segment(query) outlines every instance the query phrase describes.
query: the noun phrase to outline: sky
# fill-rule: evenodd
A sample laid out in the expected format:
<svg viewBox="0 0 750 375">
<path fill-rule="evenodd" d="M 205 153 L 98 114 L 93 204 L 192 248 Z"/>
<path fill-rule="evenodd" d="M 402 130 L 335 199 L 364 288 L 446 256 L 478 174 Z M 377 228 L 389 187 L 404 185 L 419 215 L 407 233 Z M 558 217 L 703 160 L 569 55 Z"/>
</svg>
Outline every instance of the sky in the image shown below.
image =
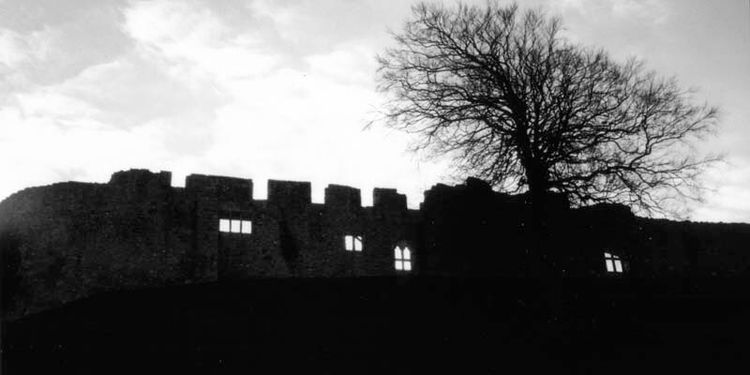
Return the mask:
<svg viewBox="0 0 750 375">
<path fill-rule="evenodd" d="M 266 179 L 312 181 L 313 202 L 322 202 L 325 185 L 331 183 L 359 187 L 364 205 L 372 204 L 372 187 L 396 188 L 407 195 L 410 208 L 417 208 L 425 190 L 437 183 L 460 183 L 449 167 L 449 160 L 410 153 L 411 137 L 373 122 L 384 99 L 376 89 L 376 55 L 394 43 L 388 31 L 398 31 L 409 16 L 412 2 L 399 0 L 221 0 L 143 1 L 109 0 L 0 0 L 0 200 L 26 187 L 66 181 L 107 182 L 113 172 L 134 168 L 173 172 L 173 186 L 184 186 L 184 177 L 194 172 L 254 179 L 256 200 L 266 198 Z M 696 100 L 721 107 L 720 125 L 716 135 L 700 145 L 698 152 L 722 153 L 727 161 L 708 170 L 705 179 L 708 191 L 703 202 L 692 203 L 690 220 L 750 223 L 750 0 L 538 0 L 518 2 L 522 8 L 540 8 L 563 19 L 567 39 L 607 50 L 616 58 L 641 57 L 650 69 L 677 78 L 683 86 L 697 88 Z"/>
</svg>

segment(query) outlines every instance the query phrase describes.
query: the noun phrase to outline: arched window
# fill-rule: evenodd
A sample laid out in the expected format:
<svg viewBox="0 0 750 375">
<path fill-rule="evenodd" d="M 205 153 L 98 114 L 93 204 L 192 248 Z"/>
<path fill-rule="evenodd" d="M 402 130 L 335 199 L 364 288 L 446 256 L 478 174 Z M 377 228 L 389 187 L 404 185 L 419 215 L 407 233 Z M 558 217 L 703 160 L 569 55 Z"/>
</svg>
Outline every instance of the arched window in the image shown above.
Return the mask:
<svg viewBox="0 0 750 375">
<path fill-rule="evenodd" d="M 405 271 L 407 272 L 412 270 L 412 258 L 410 248 L 398 246 L 394 248 L 395 268 L 398 271 Z"/>
</svg>

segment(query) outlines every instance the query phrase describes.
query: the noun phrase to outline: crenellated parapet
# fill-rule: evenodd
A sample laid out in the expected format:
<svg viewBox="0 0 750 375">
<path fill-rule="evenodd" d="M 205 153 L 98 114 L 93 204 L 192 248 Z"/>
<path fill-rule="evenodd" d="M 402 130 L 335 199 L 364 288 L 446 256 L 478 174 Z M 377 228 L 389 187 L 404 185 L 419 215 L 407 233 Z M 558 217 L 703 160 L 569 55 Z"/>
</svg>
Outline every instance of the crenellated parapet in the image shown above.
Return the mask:
<svg viewBox="0 0 750 375">
<path fill-rule="evenodd" d="M 324 200 L 325 204 L 328 208 L 336 210 L 349 211 L 361 208 L 361 194 L 359 189 L 347 186 L 330 184 L 325 189 L 325 196 Z"/>
<path fill-rule="evenodd" d="M 184 188 L 171 187 L 171 173 L 137 169 L 115 172 L 106 184 L 68 182 L 26 189 L 0 202 L 0 246 L 3 256 L 4 313 L 9 317 L 19 316 L 104 291 L 261 277 L 328 277 L 395 274 L 392 250 L 398 241 L 416 243 L 416 218 L 406 207 L 404 196 L 391 189 L 376 189 L 377 208 L 398 211 L 399 216 L 375 216 L 373 207 L 362 207 L 360 189 L 339 185 L 328 185 L 324 204 L 311 203 L 311 182 L 268 180 L 268 199 L 254 200 L 252 179 L 194 174 L 187 176 Z M 347 251 L 346 238 L 358 238 L 358 251 Z"/>
<path fill-rule="evenodd" d="M 197 174 L 191 174 L 186 177 L 184 191 L 189 194 L 195 194 L 227 202 L 253 202 L 253 179 Z M 167 189 L 172 190 L 171 183 L 172 173 L 167 171 L 163 171 L 156 173 L 143 169 L 134 169 L 114 173 L 107 185 L 128 191 L 132 194 L 148 195 L 153 192 Z M 267 203 L 275 206 L 300 210 L 312 205 L 311 182 L 275 180 L 267 180 Z M 345 210 L 362 209 L 361 190 L 357 188 L 338 184 L 330 184 L 325 188 L 324 205 L 335 210 Z M 408 211 L 406 194 L 399 194 L 396 189 L 382 188 L 373 188 L 373 207 L 380 210 L 397 211 Z M 486 191 L 491 191 L 488 185 Z"/>
<path fill-rule="evenodd" d="M 250 179 L 245 179 L 229 177 L 212 176 L 196 174 L 192 174 L 186 177 L 185 186 L 185 190 L 190 193 L 203 194 L 215 197 L 217 199 L 231 201 L 245 202 L 253 199 L 253 181 Z"/>
<path fill-rule="evenodd" d="M 171 187 L 171 173 L 139 169 L 116 172 L 106 184 L 69 182 L 25 189 L 0 202 L 0 251 L 2 267 L 2 310 L 5 318 L 15 318 L 104 291 L 253 278 L 391 276 L 422 274 L 465 276 L 530 276 L 529 257 L 533 245 L 541 248 L 548 266 L 564 275 L 618 277 L 625 275 L 648 277 L 661 273 L 750 274 L 750 257 L 745 246 L 750 240 L 750 225 L 685 223 L 638 218 L 626 206 L 606 205 L 571 210 L 565 195 L 551 195 L 547 217 L 535 226 L 528 196 L 497 193 L 488 183 L 473 177 L 456 186 L 437 184 L 427 191 L 419 210 L 408 209 L 406 196 L 395 189 L 374 188 L 372 207 L 363 207 L 359 188 L 333 184 L 326 186 L 324 204 L 311 203 L 311 182 L 268 180 L 267 200 L 254 199 L 252 179 L 192 174 L 186 177 L 185 188 Z M 530 229 L 544 227 L 543 235 Z"/>
<path fill-rule="evenodd" d="M 268 202 L 279 207 L 299 210 L 310 206 L 311 202 L 311 182 L 305 182 L 272 180 L 268 180 L 267 192 L 268 196 Z"/>
<path fill-rule="evenodd" d="M 169 187 L 171 184 L 171 172 L 166 171 L 162 171 L 157 174 L 145 169 L 131 169 L 133 170 L 115 172 L 111 177 L 109 184 L 126 187 Z"/>
<path fill-rule="evenodd" d="M 373 191 L 373 205 L 376 209 L 390 211 L 405 211 L 407 208 L 407 199 L 406 195 L 398 193 L 396 189 L 375 188 Z"/>
</svg>

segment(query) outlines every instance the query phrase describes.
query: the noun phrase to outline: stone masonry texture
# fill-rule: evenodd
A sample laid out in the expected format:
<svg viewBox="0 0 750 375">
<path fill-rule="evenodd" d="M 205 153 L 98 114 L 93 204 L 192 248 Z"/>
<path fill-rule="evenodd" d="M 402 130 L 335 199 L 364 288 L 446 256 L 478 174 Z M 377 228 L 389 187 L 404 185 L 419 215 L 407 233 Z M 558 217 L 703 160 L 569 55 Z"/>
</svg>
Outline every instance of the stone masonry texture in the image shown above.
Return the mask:
<svg viewBox="0 0 750 375">
<path fill-rule="evenodd" d="M 3 319 L 15 319 L 105 291 L 135 289 L 259 278 L 312 278 L 426 275 L 453 276 L 528 276 L 532 269 L 527 263 L 531 243 L 540 243 L 545 261 L 556 274 L 573 277 L 622 277 L 649 278 L 676 275 L 730 277 L 750 274 L 750 262 L 747 245 L 750 241 L 750 224 L 678 222 L 637 217 L 624 205 L 603 205 L 570 209 L 564 196 L 556 196 L 551 203 L 544 239 L 531 230 L 531 209 L 524 195 L 513 196 L 495 192 L 483 181 L 471 178 L 458 186 L 437 185 L 428 190 L 419 210 L 408 209 L 405 196 L 392 189 L 374 188 L 372 208 L 361 206 L 361 190 L 337 184 L 326 187 L 324 204 L 311 203 L 311 183 L 269 180 L 267 200 L 254 200 L 252 179 L 199 175 L 188 175 L 184 188 L 171 187 L 171 173 L 130 170 L 115 173 L 107 184 L 68 182 L 24 189 L 0 202 L 0 245 Z M 221 232 L 220 219 L 252 221 L 251 234 Z M 411 272 L 397 271 L 394 266 L 394 250 L 398 246 L 411 249 Z M 604 252 L 620 255 L 626 272 L 613 274 L 605 271 Z M 356 236 L 362 239 L 362 251 L 346 251 L 344 236 Z"/>
</svg>

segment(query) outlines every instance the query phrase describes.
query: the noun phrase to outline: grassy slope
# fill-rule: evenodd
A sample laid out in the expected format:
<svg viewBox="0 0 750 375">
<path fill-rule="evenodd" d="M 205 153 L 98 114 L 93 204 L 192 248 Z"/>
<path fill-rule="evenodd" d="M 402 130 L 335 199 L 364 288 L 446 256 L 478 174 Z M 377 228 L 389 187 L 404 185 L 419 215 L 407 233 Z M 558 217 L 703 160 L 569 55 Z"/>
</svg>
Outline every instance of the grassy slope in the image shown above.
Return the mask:
<svg viewBox="0 0 750 375">
<path fill-rule="evenodd" d="M 370 373 L 426 372 L 497 373 L 521 369 L 525 372 L 588 373 L 674 372 L 680 370 L 722 372 L 750 351 L 750 294 L 743 291 L 744 280 L 711 285 L 704 294 L 662 296 L 651 283 L 635 286 L 609 285 L 593 287 L 588 281 L 558 283 L 562 297 L 557 304 L 545 305 L 541 288 L 524 279 L 459 279 L 417 277 L 408 279 L 378 278 L 311 280 L 259 280 L 230 284 L 209 284 L 166 289 L 110 293 L 74 303 L 60 309 L 30 316 L 6 325 L 3 337 L 4 374 L 37 373 L 109 373 L 113 372 L 162 373 L 225 373 L 257 369 L 283 371 Z"/>
</svg>

